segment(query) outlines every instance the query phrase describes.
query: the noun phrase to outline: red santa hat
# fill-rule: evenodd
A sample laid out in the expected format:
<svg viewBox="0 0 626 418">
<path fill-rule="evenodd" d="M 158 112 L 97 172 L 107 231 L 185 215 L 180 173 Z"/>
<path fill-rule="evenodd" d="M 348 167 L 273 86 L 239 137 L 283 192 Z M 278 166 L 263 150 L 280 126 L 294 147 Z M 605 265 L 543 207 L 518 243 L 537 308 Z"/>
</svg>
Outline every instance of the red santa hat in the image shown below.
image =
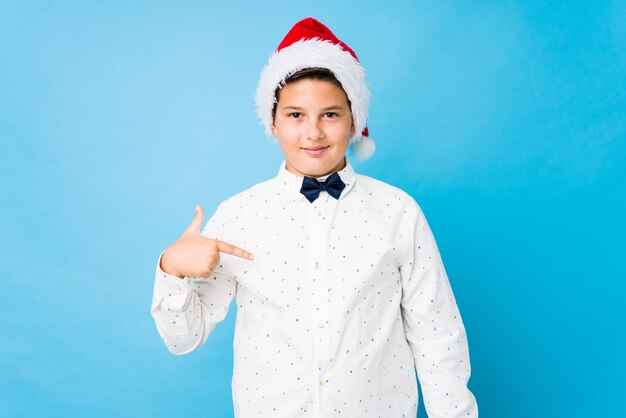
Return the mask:
<svg viewBox="0 0 626 418">
<path fill-rule="evenodd" d="M 274 94 L 277 87 L 284 85 L 285 78 L 304 68 L 317 67 L 329 69 L 341 84 L 351 103 L 351 109 L 356 132 L 350 139 L 357 159 L 364 160 L 370 157 L 375 151 L 375 142 L 370 138 L 366 122 L 367 118 L 370 93 L 365 81 L 365 72 L 353 50 L 335 36 L 324 24 L 309 16 L 294 25 L 270 57 L 268 63 L 262 71 L 256 93 L 257 112 L 265 128 L 265 134 L 272 136 L 272 110 L 276 101 Z"/>
</svg>

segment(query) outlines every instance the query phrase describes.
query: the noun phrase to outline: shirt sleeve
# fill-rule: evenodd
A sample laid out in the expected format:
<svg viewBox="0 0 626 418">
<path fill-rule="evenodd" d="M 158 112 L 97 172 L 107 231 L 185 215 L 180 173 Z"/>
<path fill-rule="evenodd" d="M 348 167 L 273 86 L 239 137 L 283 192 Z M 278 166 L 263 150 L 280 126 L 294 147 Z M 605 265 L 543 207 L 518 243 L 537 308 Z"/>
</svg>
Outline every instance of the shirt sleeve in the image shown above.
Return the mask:
<svg viewBox="0 0 626 418">
<path fill-rule="evenodd" d="M 219 266 L 215 268 L 211 277 L 207 278 L 186 277 L 182 279 L 164 272 L 160 267 L 162 252 L 157 262 L 151 313 L 155 321 L 157 329 L 169 351 L 174 354 L 186 354 L 202 346 L 217 324 L 226 317 L 229 307 L 236 294 L 237 286 L 236 281 L 233 277 L 222 272 Z M 204 236 L 217 239 L 222 237 L 225 211 L 223 202 L 201 232 Z"/>
<path fill-rule="evenodd" d="M 413 354 L 418 377 L 421 384 L 425 407 L 429 418 L 443 418 L 478 417 L 477 401 L 467 386 L 471 371 L 468 344 L 465 330 L 437 245 L 421 208 L 412 200 L 409 211 L 409 247 L 406 253 L 406 259 L 400 268 L 403 290 L 401 309 L 406 337 Z"/>
</svg>

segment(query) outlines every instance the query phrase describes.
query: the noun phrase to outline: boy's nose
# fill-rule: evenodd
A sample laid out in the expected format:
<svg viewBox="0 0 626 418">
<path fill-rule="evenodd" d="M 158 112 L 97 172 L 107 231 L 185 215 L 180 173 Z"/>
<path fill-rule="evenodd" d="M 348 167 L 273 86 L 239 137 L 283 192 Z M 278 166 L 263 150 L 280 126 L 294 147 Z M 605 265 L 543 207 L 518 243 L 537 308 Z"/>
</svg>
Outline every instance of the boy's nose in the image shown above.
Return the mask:
<svg viewBox="0 0 626 418">
<path fill-rule="evenodd" d="M 313 140 L 323 139 L 325 135 L 324 134 L 323 130 L 321 127 L 319 122 L 312 122 L 308 124 L 306 135 L 306 139 Z"/>
</svg>

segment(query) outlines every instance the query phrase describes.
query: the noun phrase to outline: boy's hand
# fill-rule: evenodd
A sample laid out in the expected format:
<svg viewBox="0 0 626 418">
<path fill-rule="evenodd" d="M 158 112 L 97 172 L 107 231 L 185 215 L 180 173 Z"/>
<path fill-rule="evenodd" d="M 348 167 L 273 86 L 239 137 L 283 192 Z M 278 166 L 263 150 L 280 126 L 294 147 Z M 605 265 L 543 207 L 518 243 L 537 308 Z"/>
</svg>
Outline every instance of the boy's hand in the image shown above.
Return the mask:
<svg viewBox="0 0 626 418">
<path fill-rule="evenodd" d="M 240 248 L 228 243 L 222 241 L 207 238 L 200 234 L 204 215 L 203 210 L 199 204 L 196 208 L 196 213 L 191 223 L 176 242 L 166 249 L 161 258 L 161 269 L 165 272 L 176 276 L 180 278 L 189 277 L 209 277 L 220 260 L 220 252 L 226 253 L 247 259 L 252 260 L 254 255 Z"/>
</svg>

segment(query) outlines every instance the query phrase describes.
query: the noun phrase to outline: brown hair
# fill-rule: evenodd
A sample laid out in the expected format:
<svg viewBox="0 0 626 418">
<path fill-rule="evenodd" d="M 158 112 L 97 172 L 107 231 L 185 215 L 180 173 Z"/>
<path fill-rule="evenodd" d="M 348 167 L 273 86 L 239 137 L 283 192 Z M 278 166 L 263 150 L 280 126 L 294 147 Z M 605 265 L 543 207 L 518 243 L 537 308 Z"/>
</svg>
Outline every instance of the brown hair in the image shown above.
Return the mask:
<svg viewBox="0 0 626 418">
<path fill-rule="evenodd" d="M 310 79 L 330 82 L 342 89 L 346 95 L 346 98 L 351 109 L 351 103 L 341 84 L 335 76 L 333 72 L 325 68 L 317 67 L 309 67 L 297 71 L 285 78 L 284 82 L 280 83 L 275 90 L 274 95 L 275 99 L 272 111 L 272 121 L 274 122 L 278 102 L 280 99 L 280 92 L 283 87 L 290 83 L 304 79 Z"/>
</svg>

